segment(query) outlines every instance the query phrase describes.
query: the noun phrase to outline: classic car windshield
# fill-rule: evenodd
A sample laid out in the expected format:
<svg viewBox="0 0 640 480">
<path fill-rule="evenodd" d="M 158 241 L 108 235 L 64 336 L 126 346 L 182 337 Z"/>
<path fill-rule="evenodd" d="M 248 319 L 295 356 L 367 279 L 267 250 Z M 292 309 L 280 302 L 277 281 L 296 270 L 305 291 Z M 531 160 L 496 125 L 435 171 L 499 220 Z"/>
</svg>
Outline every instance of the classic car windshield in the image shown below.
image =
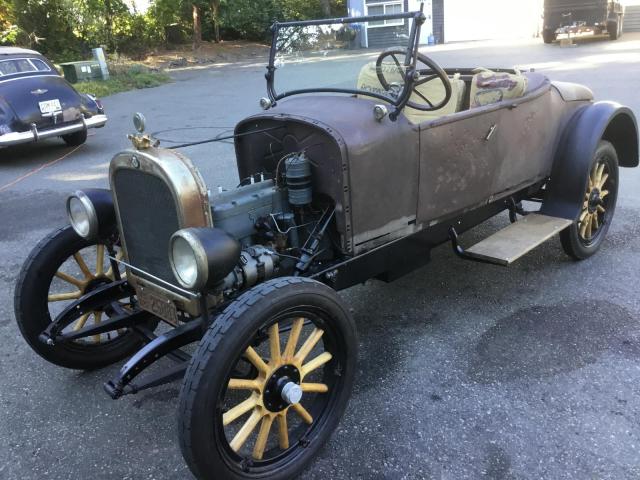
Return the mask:
<svg viewBox="0 0 640 480">
<path fill-rule="evenodd" d="M 312 22 L 292 22 L 284 24 L 277 24 L 272 49 L 271 65 L 274 71 L 273 96 L 277 98 L 298 93 L 323 92 L 340 92 L 382 98 L 394 103 L 405 88 L 406 63 L 411 63 L 412 52 L 407 60 L 407 51 L 413 52 L 412 24 L 415 20 L 404 13 L 405 18 L 393 18 L 399 15 L 392 15 L 331 20 L 321 24 L 308 24 Z M 384 54 L 391 50 L 395 51 L 395 55 Z"/>
<path fill-rule="evenodd" d="M 10 58 L 12 59 L 0 60 L 0 77 L 10 75 L 20 74 L 29 72 L 50 71 L 50 69 L 46 63 L 41 60 L 34 58 Z"/>
</svg>

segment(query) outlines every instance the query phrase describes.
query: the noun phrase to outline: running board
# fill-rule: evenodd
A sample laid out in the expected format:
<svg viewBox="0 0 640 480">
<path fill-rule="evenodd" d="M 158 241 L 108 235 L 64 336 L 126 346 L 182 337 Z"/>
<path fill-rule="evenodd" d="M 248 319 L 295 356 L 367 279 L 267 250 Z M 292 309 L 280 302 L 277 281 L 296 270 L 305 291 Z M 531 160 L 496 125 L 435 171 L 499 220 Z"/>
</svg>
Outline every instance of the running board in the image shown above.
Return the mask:
<svg viewBox="0 0 640 480">
<path fill-rule="evenodd" d="M 455 230 L 451 230 L 450 234 L 455 252 L 463 258 L 480 262 L 508 266 L 573 223 L 571 220 L 532 213 L 465 250 L 458 245 Z"/>
</svg>

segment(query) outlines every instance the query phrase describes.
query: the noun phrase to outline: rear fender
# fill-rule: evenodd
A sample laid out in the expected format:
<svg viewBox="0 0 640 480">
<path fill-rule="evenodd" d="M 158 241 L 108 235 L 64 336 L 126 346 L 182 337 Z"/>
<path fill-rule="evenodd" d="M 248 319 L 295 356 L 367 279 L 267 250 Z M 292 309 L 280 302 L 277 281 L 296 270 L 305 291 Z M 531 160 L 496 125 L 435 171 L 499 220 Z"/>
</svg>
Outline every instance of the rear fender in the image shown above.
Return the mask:
<svg viewBox="0 0 640 480">
<path fill-rule="evenodd" d="M 638 153 L 638 130 L 635 116 L 630 109 L 613 102 L 597 102 L 580 109 L 567 124 L 555 156 L 551 177 L 547 187 L 547 192 L 541 210 L 544 214 L 573 220 L 577 218 L 581 210 L 591 162 L 595 151 L 601 139 L 612 143 L 617 152 L 620 167 L 637 167 L 639 162 Z"/>
</svg>

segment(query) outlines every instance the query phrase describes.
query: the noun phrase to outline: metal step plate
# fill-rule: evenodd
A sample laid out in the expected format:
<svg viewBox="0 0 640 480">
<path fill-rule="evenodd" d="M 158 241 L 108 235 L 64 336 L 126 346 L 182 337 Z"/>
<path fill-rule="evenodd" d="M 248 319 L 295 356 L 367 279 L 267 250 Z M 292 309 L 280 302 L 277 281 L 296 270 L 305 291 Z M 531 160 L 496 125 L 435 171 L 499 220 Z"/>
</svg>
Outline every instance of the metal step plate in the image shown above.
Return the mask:
<svg viewBox="0 0 640 480">
<path fill-rule="evenodd" d="M 530 251 L 555 235 L 574 222 L 570 220 L 538 214 L 529 214 L 518 221 L 499 231 L 466 250 L 467 254 L 501 265 L 509 265 Z"/>
</svg>

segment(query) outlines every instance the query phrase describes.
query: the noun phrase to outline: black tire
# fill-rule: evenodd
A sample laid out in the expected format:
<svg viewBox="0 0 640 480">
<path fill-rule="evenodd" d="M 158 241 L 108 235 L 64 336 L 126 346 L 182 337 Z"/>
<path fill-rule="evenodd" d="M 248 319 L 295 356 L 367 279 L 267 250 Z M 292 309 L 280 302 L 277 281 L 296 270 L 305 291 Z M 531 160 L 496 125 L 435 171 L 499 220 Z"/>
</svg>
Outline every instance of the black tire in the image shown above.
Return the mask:
<svg viewBox="0 0 640 480">
<path fill-rule="evenodd" d="M 593 215 L 589 200 L 585 200 L 585 204 L 575 222 L 560 233 L 561 244 L 564 250 L 568 255 L 577 260 L 583 260 L 595 254 L 600 248 L 606 236 L 615 212 L 617 198 L 619 178 L 618 159 L 616 150 L 610 142 L 601 140 L 594 154 L 589 170 L 591 178 L 597 165 L 601 163 L 605 165 L 604 173 L 608 175 L 607 179 L 602 188 L 608 192 L 601 206 L 605 211 L 601 213 L 597 210 L 601 207 L 596 207 L 595 215 L 599 226 L 593 235 L 589 226 L 589 239 L 580 233 L 583 225 L 581 218 L 585 213 L 585 207 L 589 215 Z M 593 191 L 590 187 L 590 179 L 585 187 L 585 191 L 588 195 Z"/>
<path fill-rule="evenodd" d="M 357 345 L 355 324 L 335 292 L 321 283 L 303 278 L 286 277 L 268 281 L 246 292 L 225 309 L 205 335 L 192 359 L 181 390 L 178 419 L 181 450 L 190 469 L 198 479 L 290 479 L 297 475 L 312 460 L 337 426 L 350 397 L 356 367 Z M 300 441 L 292 442 L 288 448 L 279 445 L 271 449 L 280 452 L 268 460 L 244 459 L 234 452 L 224 430 L 222 403 L 228 393 L 233 393 L 229 381 L 247 348 L 252 345 L 257 349 L 255 341 L 257 332 L 272 331 L 266 326 L 284 325 L 283 318 L 294 313 L 305 318 L 322 318 L 323 332 L 322 347 L 333 355 L 321 370 L 323 375 L 330 377 L 327 391 L 317 394 L 308 412 L 314 413 L 310 427 L 300 421 L 304 433 Z M 266 412 L 268 388 L 255 394 L 262 402 L 262 411 L 259 406 L 252 407 L 251 419 L 257 410 Z M 284 407 L 285 427 L 288 428 L 287 412 L 296 411 L 294 404 Z M 279 370 L 275 370 L 257 378 L 273 378 Z M 287 352 L 295 351 L 284 347 L 282 358 L 286 364 Z M 308 378 L 303 376 L 299 383 L 304 385 Z M 279 432 L 280 424 L 273 420 Z"/>
<path fill-rule="evenodd" d="M 542 36 L 545 44 L 550 44 L 556 40 L 557 36 L 555 32 L 551 30 L 543 30 Z"/>
<path fill-rule="evenodd" d="M 36 245 L 24 263 L 16 284 L 14 295 L 14 307 L 16 320 L 21 333 L 32 349 L 42 357 L 53 364 L 72 369 L 89 370 L 104 367 L 129 356 L 141 347 L 141 341 L 130 331 L 105 342 L 93 344 L 85 344 L 78 342 L 62 343 L 51 346 L 43 343 L 37 338 L 52 320 L 48 298 L 53 279 L 60 266 L 77 252 L 93 245 L 77 235 L 71 226 L 66 226 L 51 233 Z"/>
<path fill-rule="evenodd" d="M 87 130 L 85 129 L 80 131 L 79 131 L 65 135 L 62 135 L 62 138 L 68 146 L 77 146 L 81 145 L 85 143 L 87 139 Z"/>
<path fill-rule="evenodd" d="M 620 22 L 618 21 L 609 21 L 611 22 L 607 22 L 607 30 L 609 34 L 610 40 L 614 41 L 618 39 L 620 35 Z"/>
</svg>

